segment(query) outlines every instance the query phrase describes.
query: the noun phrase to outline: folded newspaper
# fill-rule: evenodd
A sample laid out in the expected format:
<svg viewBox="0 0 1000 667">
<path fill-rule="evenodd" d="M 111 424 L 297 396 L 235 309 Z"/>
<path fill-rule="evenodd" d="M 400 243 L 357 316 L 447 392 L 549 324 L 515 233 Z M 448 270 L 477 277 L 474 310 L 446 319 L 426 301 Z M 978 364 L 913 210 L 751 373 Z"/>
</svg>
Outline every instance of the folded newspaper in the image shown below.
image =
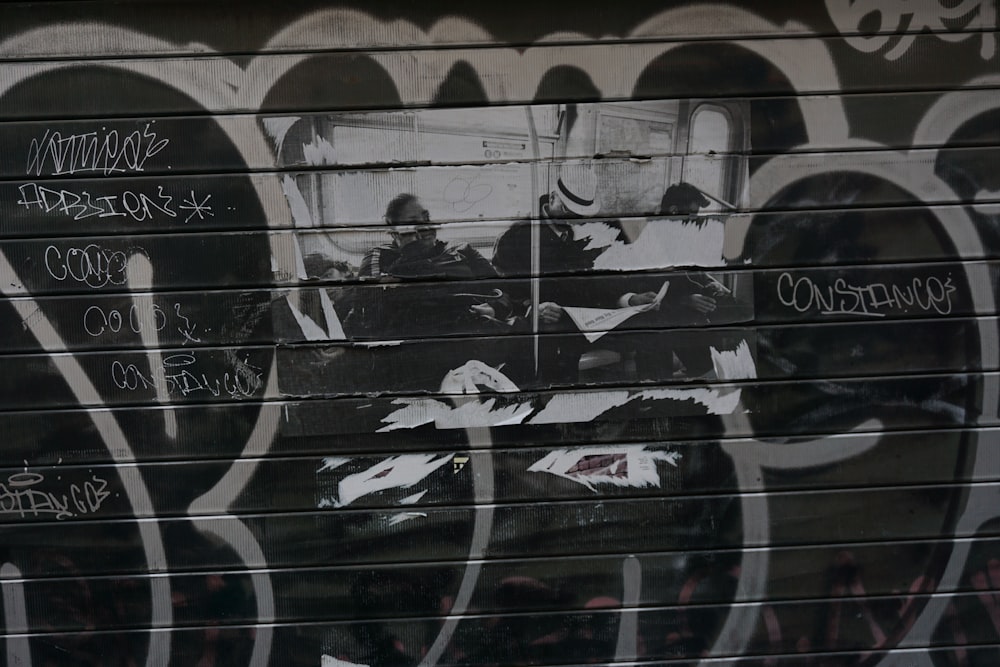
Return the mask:
<svg viewBox="0 0 1000 667">
<path fill-rule="evenodd" d="M 665 281 L 654 299 L 651 303 L 614 309 L 589 308 L 581 307 L 563 307 L 565 311 L 590 343 L 594 342 L 630 318 L 637 314 L 657 309 L 665 296 L 669 286 L 669 281 Z"/>
</svg>

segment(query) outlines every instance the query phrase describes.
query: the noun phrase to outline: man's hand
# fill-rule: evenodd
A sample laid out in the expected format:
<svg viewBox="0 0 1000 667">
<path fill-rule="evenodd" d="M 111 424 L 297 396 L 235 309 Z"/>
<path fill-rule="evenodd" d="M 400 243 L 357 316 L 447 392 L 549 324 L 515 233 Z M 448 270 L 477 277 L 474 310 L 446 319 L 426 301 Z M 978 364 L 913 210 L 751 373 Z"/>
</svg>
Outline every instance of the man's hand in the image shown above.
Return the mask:
<svg viewBox="0 0 1000 667">
<path fill-rule="evenodd" d="M 633 294 L 628 298 L 628 306 L 640 306 L 650 304 L 656 302 L 657 296 L 658 296 L 656 292 L 649 291 L 644 293 Z M 658 303 L 654 310 L 659 310 L 659 305 Z"/>
<path fill-rule="evenodd" d="M 564 309 L 559 305 L 552 302 L 544 302 L 539 304 L 538 313 L 539 311 L 539 320 L 549 324 L 558 322 L 564 316 Z"/>
<path fill-rule="evenodd" d="M 716 310 L 717 304 L 716 300 L 710 297 L 699 294 L 692 294 L 688 299 L 688 305 L 700 313 L 706 315 L 710 314 Z"/>
<path fill-rule="evenodd" d="M 496 315 L 494 308 L 491 305 L 483 303 L 485 304 L 475 304 L 470 306 L 470 311 L 479 316 L 490 319 L 495 319 Z"/>
<path fill-rule="evenodd" d="M 712 296 L 715 298 L 732 296 L 732 291 L 715 279 L 708 275 L 709 281 L 704 286 Z"/>
</svg>

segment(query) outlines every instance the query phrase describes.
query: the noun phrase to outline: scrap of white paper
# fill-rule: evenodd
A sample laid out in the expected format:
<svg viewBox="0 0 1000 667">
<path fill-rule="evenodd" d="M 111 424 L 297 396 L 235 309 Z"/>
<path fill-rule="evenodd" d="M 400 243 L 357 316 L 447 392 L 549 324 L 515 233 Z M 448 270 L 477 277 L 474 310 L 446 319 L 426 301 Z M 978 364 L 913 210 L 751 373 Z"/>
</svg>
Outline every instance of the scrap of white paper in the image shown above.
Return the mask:
<svg viewBox="0 0 1000 667">
<path fill-rule="evenodd" d="M 346 340 L 346 335 L 331 300 L 325 289 L 319 288 L 319 298 L 326 328 L 318 324 L 308 315 L 302 312 L 293 302 L 290 294 L 286 295 L 285 299 L 294 318 L 299 326 L 300 330 L 307 341 Z"/>
<path fill-rule="evenodd" d="M 332 656 L 324 654 L 321 659 L 321 667 L 369 667 L 368 665 L 364 664 L 353 663 L 348 661 L 342 660 Z"/>
<path fill-rule="evenodd" d="M 298 325 L 306 341 L 320 341 L 328 339 L 327 332 L 321 327 L 309 316 L 301 312 L 298 308 L 292 301 L 289 294 L 285 296 L 290 310 Z"/>
<path fill-rule="evenodd" d="M 397 487 L 407 489 L 412 487 L 442 466 L 451 461 L 453 454 L 438 456 L 431 454 L 409 454 L 390 457 L 362 472 L 350 475 L 341 480 L 338 486 L 339 497 L 334 506 L 343 507 L 366 495 Z"/>
<path fill-rule="evenodd" d="M 428 515 L 424 512 L 401 512 L 388 517 L 387 521 L 387 525 L 394 526 L 407 521 L 420 518 L 426 518 Z"/>
<path fill-rule="evenodd" d="M 326 321 L 328 337 L 331 340 L 345 340 L 346 336 L 339 318 L 331 300 L 326 290 L 321 288 L 319 293 L 322 310 Z"/>
<path fill-rule="evenodd" d="M 757 375 L 753 355 L 746 340 L 740 342 L 735 350 L 718 350 L 714 346 L 710 346 L 711 357 L 716 374 L 718 378 L 731 380 L 742 379 L 755 379 Z"/>
<path fill-rule="evenodd" d="M 615 241 L 595 259 L 594 269 L 629 271 L 644 269 L 660 269 L 678 266 L 724 267 L 723 249 L 726 238 L 726 220 L 720 217 L 700 217 L 694 220 L 656 219 L 648 221 L 637 238 L 630 243 Z"/>
</svg>

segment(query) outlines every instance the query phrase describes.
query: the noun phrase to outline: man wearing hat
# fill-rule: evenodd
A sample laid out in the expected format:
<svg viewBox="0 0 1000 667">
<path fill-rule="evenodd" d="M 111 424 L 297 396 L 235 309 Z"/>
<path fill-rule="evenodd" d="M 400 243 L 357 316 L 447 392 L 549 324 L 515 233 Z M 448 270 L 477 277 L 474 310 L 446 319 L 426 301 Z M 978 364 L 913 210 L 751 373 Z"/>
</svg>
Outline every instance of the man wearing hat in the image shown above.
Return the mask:
<svg viewBox="0 0 1000 667">
<path fill-rule="evenodd" d="M 541 265 L 546 272 L 559 271 L 569 272 L 592 268 L 594 261 L 603 249 L 586 250 L 587 240 L 575 241 L 570 220 L 594 216 L 600 211 L 600 204 L 597 198 L 597 184 L 596 177 L 591 169 L 573 166 L 562 170 L 554 189 L 547 195 L 540 198 L 539 217 L 543 222 L 540 227 L 539 248 Z M 526 219 L 513 225 L 497 239 L 494 250 L 493 264 L 502 275 L 528 275 L 531 271 L 531 223 Z"/>
<path fill-rule="evenodd" d="M 573 231 L 574 221 L 598 214 L 601 207 L 595 174 L 588 165 L 568 165 L 563 167 L 552 191 L 540 199 L 536 255 L 533 259 L 531 220 L 523 220 L 514 224 L 498 238 L 494 249 L 493 264 L 503 277 L 539 275 L 537 295 L 511 292 L 511 296 L 528 310 L 537 299 L 539 332 L 567 330 L 564 306 L 617 308 L 623 305 L 638 305 L 655 300 L 655 293 L 624 294 L 589 290 L 583 293 L 569 281 L 550 274 L 559 273 L 573 274 L 592 269 L 596 259 L 605 248 L 588 248 L 589 238 L 576 239 Z M 577 382 L 579 358 L 590 346 L 582 335 L 542 336 L 539 342 L 538 377 L 543 381 L 567 384 Z M 605 224 L 619 229 L 618 240 L 627 241 L 617 220 L 601 220 Z"/>
</svg>

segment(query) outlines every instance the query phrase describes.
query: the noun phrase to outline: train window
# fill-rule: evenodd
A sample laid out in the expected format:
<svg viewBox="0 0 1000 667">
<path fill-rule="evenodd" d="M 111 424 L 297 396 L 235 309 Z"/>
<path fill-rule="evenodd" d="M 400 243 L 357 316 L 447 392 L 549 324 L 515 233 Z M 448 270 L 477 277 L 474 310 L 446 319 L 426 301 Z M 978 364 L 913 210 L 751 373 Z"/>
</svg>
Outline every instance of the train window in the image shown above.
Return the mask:
<svg viewBox="0 0 1000 667">
<path fill-rule="evenodd" d="M 657 101 L 653 102 L 605 105 L 598 108 L 596 125 L 595 154 L 616 158 L 631 157 L 653 157 L 642 162 L 617 159 L 599 162 L 595 169 L 604 209 L 610 211 L 628 212 L 634 215 L 657 211 L 666 185 L 670 183 L 672 163 L 669 157 L 675 150 L 675 137 L 679 108 L 678 101 Z"/>
</svg>

